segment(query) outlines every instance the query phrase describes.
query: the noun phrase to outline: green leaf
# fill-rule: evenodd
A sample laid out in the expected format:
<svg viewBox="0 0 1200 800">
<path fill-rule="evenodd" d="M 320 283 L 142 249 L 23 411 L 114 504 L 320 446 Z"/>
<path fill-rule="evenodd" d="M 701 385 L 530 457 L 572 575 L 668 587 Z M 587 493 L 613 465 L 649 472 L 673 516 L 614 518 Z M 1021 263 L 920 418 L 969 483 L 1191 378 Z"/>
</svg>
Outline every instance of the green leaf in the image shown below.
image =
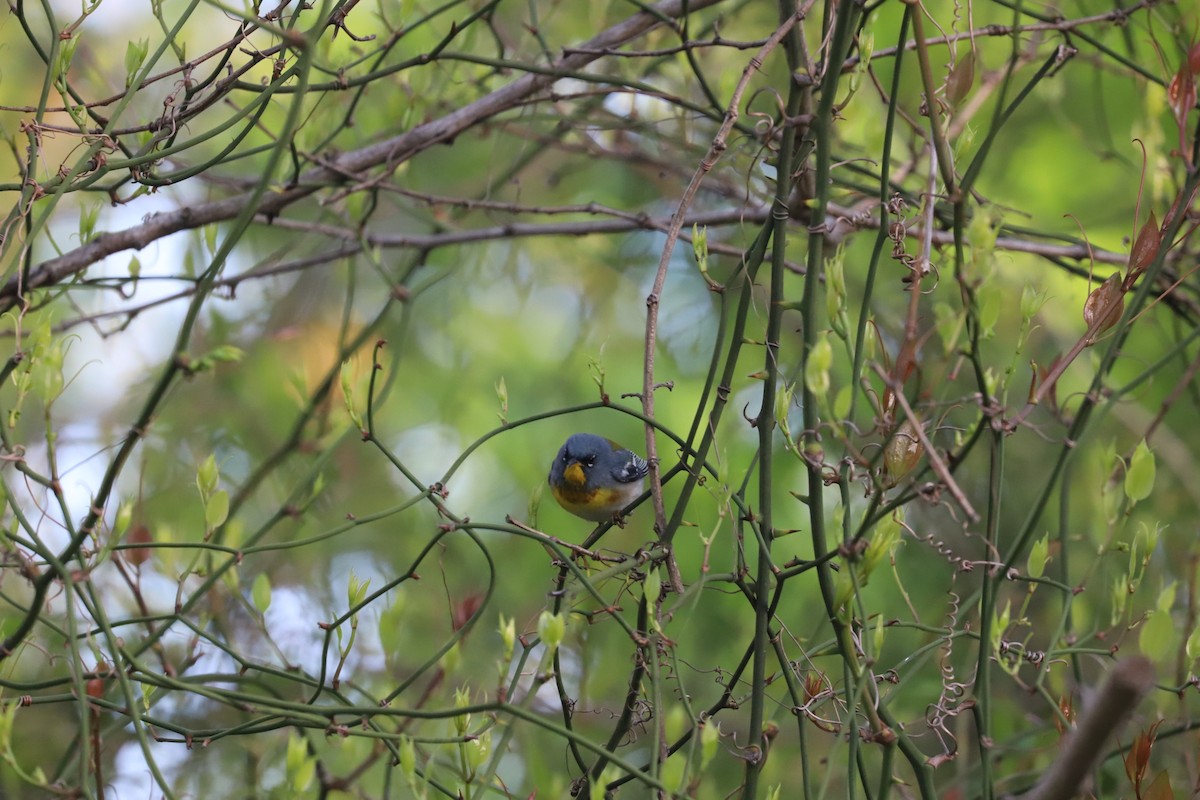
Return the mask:
<svg viewBox="0 0 1200 800">
<path fill-rule="evenodd" d="M 1113 581 L 1110 594 L 1111 606 L 1111 613 L 1110 624 L 1114 626 L 1118 624 L 1124 615 L 1129 593 L 1129 583 L 1128 576 L 1116 576 Z"/>
<path fill-rule="evenodd" d="M 471 702 L 470 692 L 468 688 L 464 686 L 456 689 L 454 697 L 455 707 L 461 709 L 467 707 Z M 463 736 L 470 726 L 471 714 L 467 713 L 453 717 L 453 724 L 459 736 Z"/>
<path fill-rule="evenodd" d="M 505 617 L 502 613 L 499 618 L 499 630 L 504 646 L 504 657 L 505 661 L 511 660 L 513 655 L 516 641 L 515 622 L 515 617 Z"/>
<path fill-rule="evenodd" d="M 230 499 L 228 494 L 225 490 L 221 490 L 214 493 L 205 506 L 205 516 L 206 526 L 210 529 L 215 529 L 225 522 L 229 511 Z"/>
<path fill-rule="evenodd" d="M 12 746 L 12 730 L 16 712 L 19 706 L 19 702 L 10 702 L 0 707 L 0 752 L 6 752 L 10 750 Z"/>
<path fill-rule="evenodd" d="M 228 521 L 223 530 L 223 543 L 227 546 L 231 548 L 237 549 L 241 547 L 245 537 L 244 525 L 240 519 L 235 518 L 232 520 Z"/>
<path fill-rule="evenodd" d="M 647 574 L 645 579 L 643 588 L 645 600 L 649 608 L 653 609 L 658 600 L 661 590 L 661 576 L 657 570 L 650 570 Z"/>
<path fill-rule="evenodd" d="M 217 362 L 236 363 L 241 361 L 244 357 L 244 351 L 233 345 L 221 345 L 209 352 L 207 358 Z"/>
<path fill-rule="evenodd" d="M 621 773 L 616 767 L 609 765 L 605 769 L 601 775 L 599 780 L 591 782 L 589 790 L 589 800 L 603 800 L 608 796 L 607 785 L 620 777 Z"/>
<path fill-rule="evenodd" d="M 540 616 L 537 625 L 538 636 L 551 653 L 558 648 L 565 636 L 565 619 L 562 614 L 552 614 L 548 611 L 543 611 Z"/>
<path fill-rule="evenodd" d="M 85 204 L 80 210 L 79 225 L 79 237 L 81 242 L 87 242 L 94 238 L 95 230 L 100 210 L 100 204 Z"/>
<path fill-rule="evenodd" d="M 683 789 L 686 778 L 685 764 L 683 760 L 678 758 L 671 758 L 661 764 L 661 780 L 670 790 L 670 796 L 679 796 L 680 789 Z"/>
<path fill-rule="evenodd" d="M 900 523 L 902 516 L 889 515 L 878 523 L 862 557 L 862 576 L 861 581 L 864 586 L 870 576 L 886 556 L 890 556 L 895 550 L 901 539 L 902 527 Z"/>
<path fill-rule="evenodd" d="M 819 397 L 824 397 L 830 389 L 830 380 L 829 371 L 832 364 L 832 346 L 826 337 L 822 337 L 813 346 L 809 352 L 805 364 L 804 372 L 805 376 L 805 385 L 811 392 Z"/>
<path fill-rule="evenodd" d="M 708 765 L 717 754 L 720 740 L 720 724 L 710 719 L 703 723 L 701 731 L 701 769 L 705 769 Z"/>
<path fill-rule="evenodd" d="M 536 529 L 538 525 L 538 515 L 544 490 L 546 484 L 544 480 L 539 480 L 530 493 L 527 506 L 528 524 Z"/>
<path fill-rule="evenodd" d="M 980 334 L 983 338 L 988 339 L 993 336 L 1004 305 L 1004 293 L 999 284 L 991 283 L 986 283 L 977 291 L 977 316 Z"/>
<path fill-rule="evenodd" d="M 202 499 L 206 501 L 218 484 L 219 478 L 219 470 L 216 463 L 215 454 L 210 454 L 202 463 L 198 469 L 197 474 L 197 485 Z"/>
<path fill-rule="evenodd" d="M 1154 454 L 1143 439 L 1136 448 L 1131 458 L 1124 482 L 1125 492 L 1131 503 L 1135 503 L 1149 496 L 1152 491 L 1155 480 L 1156 467 Z"/>
<path fill-rule="evenodd" d="M 850 386 L 846 385 L 839 388 L 835 396 L 833 407 L 833 413 L 836 420 L 845 420 L 849 415 L 852 398 L 852 391 Z"/>
<path fill-rule="evenodd" d="M 464 758 L 470 771 L 474 772 L 482 766 L 491 752 L 491 731 L 485 731 L 476 738 L 463 744 Z"/>
<path fill-rule="evenodd" d="M 260 614 L 265 614 L 271 603 L 271 584 L 268 575 L 264 572 L 257 575 L 252 584 L 251 595 L 253 605 Z"/>
<path fill-rule="evenodd" d="M 1161 590 L 1156 602 L 1156 609 L 1165 614 L 1169 613 L 1174 605 L 1174 600 L 1177 593 L 1177 583 L 1174 581 L 1170 581 Z"/>
<path fill-rule="evenodd" d="M 507 417 L 509 405 L 509 397 L 505 379 L 502 375 L 495 384 L 495 389 L 500 408 L 498 415 L 502 423 L 507 424 Z"/>
<path fill-rule="evenodd" d="M 835 600 L 834 607 L 841 620 L 849 620 L 851 616 L 849 606 L 855 590 L 854 581 L 851 575 L 853 567 L 847 563 L 835 578 Z"/>
<path fill-rule="evenodd" d="M 289 786 L 295 791 L 304 791 L 310 785 L 315 773 L 315 758 L 309 755 L 306 740 L 301 736 L 294 733 L 288 738 L 285 763 Z"/>
<path fill-rule="evenodd" d="M 884 618 L 883 614 L 876 615 L 876 621 L 872 639 L 873 652 L 877 658 L 882 651 L 885 638 L 885 633 Z"/>
<path fill-rule="evenodd" d="M 399 748 L 399 764 L 403 774 L 407 780 L 411 783 L 415 782 L 416 776 L 416 761 L 415 746 L 411 738 L 406 735 L 402 735 Z"/>
<path fill-rule="evenodd" d="M 1147 620 L 1142 626 L 1139 636 L 1139 647 L 1143 655 L 1155 662 L 1163 662 L 1172 654 L 1175 629 L 1171 614 L 1160 611 L 1156 611 L 1151 613 Z"/>
<path fill-rule="evenodd" d="M 944 302 L 936 302 L 934 305 L 935 327 L 943 345 L 944 353 L 949 354 L 954 353 L 964 320 L 963 312 Z"/>
<path fill-rule="evenodd" d="M 290 783 L 292 788 L 299 792 L 305 791 L 312 783 L 315 777 L 315 773 L 316 763 L 315 758 L 310 758 L 302 762 L 299 769 L 291 775 Z"/>
<path fill-rule="evenodd" d="M 1044 569 L 1048 559 L 1048 552 L 1049 546 L 1048 539 L 1048 535 L 1045 535 L 1035 542 L 1031 548 L 1027 563 L 1027 571 L 1030 577 L 1035 578 L 1040 578 L 1044 573 Z"/>
<path fill-rule="evenodd" d="M 686 732 L 694 727 L 694 721 L 682 705 L 673 703 L 667 712 L 663 728 L 668 739 L 675 740 L 681 737 Z"/>
<path fill-rule="evenodd" d="M 707 238 L 707 227 L 700 227 L 694 223 L 692 231 L 692 241 L 693 253 L 696 260 L 699 271 L 704 276 L 708 276 L 708 258 L 709 252 Z"/>
<path fill-rule="evenodd" d="M 341 365 L 340 376 L 344 406 L 355 427 L 360 430 L 366 430 L 361 416 L 356 409 L 353 381 L 354 375 L 354 366 L 350 360 L 346 360 Z"/>
<path fill-rule="evenodd" d="M 217 247 L 218 226 L 214 224 L 203 226 L 202 232 L 206 246 L 209 252 L 215 254 Z"/>
<path fill-rule="evenodd" d="M 1044 306 L 1048 299 L 1047 293 L 1042 289 L 1036 288 L 1031 284 L 1026 284 L 1022 292 L 1020 307 L 1022 316 L 1026 320 L 1031 320 L 1036 313 Z"/>
<path fill-rule="evenodd" d="M 826 311 L 831 324 L 841 316 L 846 310 L 846 283 L 844 275 L 844 263 L 845 257 L 844 250 L 839 248 L 832 257 L 827 260 L 824 269 L 826 281 Z"/>
<path fill-rule="evenodd" d="M 131 86 L 148 53 L 148 40 L 144 38 L 136 41 L 128 40 L 124 61 L 124 65 L 126 73 L 125 84 L 127 88 Z"/>
<path fill-rule="evenodd" d="M 349 577 L 347 593 L 348 601 L 350 607 L 355 607 L 362 603 L 369 588 L 370 583 L 370 579 L 360 581 L 354 571 L 352 570 Z"/>
<path fill-rule="evenodd" d="M 382 649 L 386 655 L 393 655 L 400 651 L 406 640 L 405 632 L 402 621 L 405 612 L 406 600 L 404 593 L 400 591 L 394 591 L 392 604 L 379 616 L 378 629 Z"/>
<path fill-rule="evenodd" d="M 133 516 L 133 504 L 127 501 L 120 504 L 114 520 L 113 531 L 113 538 L 119 540 L 129 528 L 131 524 Z"/>
<path fill-rule="evenodd" d="M 462 652 L 460 642 L 455 642 L 443 655 L 439 662 L 439 667 L 447 674 L 454 674 L 462 664 Z"/>
<path fill-rule="evenodd" d="M 1200 657 L 1200 626 L 1194 628 L 1186 641 L 1185 648 L 1188 658 L 1193 661 Z"/>
<path fill-rule="evenodd" d="M 1010 625 L 1011 619 L 1011 601 L 1006 601 L 1003 612 L 997 614 L 993 611 L 993 622 L 991 632 L 991 647 L 993 651 L 998 651 L 1004 635 Z"/>
<path fill-rule="evenodd" d="M 72 36 L 64 40 L 62 40 L 57 53 L 57 57 L 54 66 L 54 80 L 59 81 L 65 79 L 66 74 L 69 70 L 71 64 L 79 42 L 79 36 Z"/>
</svg>

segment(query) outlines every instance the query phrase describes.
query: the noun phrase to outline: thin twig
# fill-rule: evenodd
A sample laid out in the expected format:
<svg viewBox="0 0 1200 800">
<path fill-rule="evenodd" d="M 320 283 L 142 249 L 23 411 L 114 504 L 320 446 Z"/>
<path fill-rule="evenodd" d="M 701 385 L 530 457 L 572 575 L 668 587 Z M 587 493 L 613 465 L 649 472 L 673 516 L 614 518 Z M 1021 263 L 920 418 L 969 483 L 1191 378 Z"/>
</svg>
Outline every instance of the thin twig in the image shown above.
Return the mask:
<svg viewBox="0 0 1200 800">
<path fill-rule="evenodd" d="M 945 485 L 958 504 L 973 522 L 978 522 L 980 517 L 962 490 L 954 480 L 947 466 L 926 434 L 919 418 L 914 412 L 903 392 L 903 386 L 878 365 L 873 364 L 875 371 L 891 390 L 896 400 L 902 407 L 907 417 L 911 421 L 914 433 L 924 448 L 932 468 L 937 476 Z"/>
<path fill-rule="evenodd" d="M 800 18 L 798 14 L 793 14 L 777 28 L 746 66 L 734 90 L 723 122 L 679 202 L 666 233 L 666 238 L 651 292 L 646 301 L 647 308 L 642 396 L 643 412 L 648 419 L 654 418 L 654 373 L 657 332 L 658 310 L 669 264 L 689 207 L 701 184 L 727 147 L 727 138 L 738 118 L 741 99 L 750 80 L 758 71 L 767 55 L 778 45 Z M 660 536 L 666 531 L 666 521 L 654 428 L 648 424 L 645 429 L 647 456 L 650 466 L 651 492 L 655 516 L 655 530 Z M 677 574 L 671 574 L 672 589 L 682 594 L 683 588 Z"/>
</svg>

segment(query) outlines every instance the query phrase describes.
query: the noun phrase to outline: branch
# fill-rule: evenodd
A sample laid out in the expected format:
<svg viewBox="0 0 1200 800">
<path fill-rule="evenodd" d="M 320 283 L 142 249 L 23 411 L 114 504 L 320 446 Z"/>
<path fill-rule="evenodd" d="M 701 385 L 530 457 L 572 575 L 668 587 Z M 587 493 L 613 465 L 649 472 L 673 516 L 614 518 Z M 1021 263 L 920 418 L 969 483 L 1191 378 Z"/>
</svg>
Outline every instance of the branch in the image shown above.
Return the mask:
<svg viewBox="0 0 1200 800">
<path fill-rule="evenodd" d="M 972 521 L 978 522 L 980 516 L 969 501 L 962 489 L 958 486 L 945 462 L 925 432 L 920 419 L 913 410 L 903 392 L 903 384 L 889 375 L 879 365 L 874 365 L 878 375 L 892 391 L 893 395 L 899 403 L 912 424 L 915 435 L 923 446 L 931 468 L 939 479 L 946 487 L 960 507 Z"/>
<path fill-rule="evenodd" d="M 741 100 L 751 78 L 759 72 L 766 57 L 783 39 L 800 18 L 798 13 L 784 20 L 745 67 L 728 104 L 724 121 L 714 137 L 708 152 L 694 173 L 677 206 L 668 229 L 652 289 L 646 301 L 647 309 L 643 374 L 642 400 L 644 416 L 649 420 L 654 418 L 654 370 L 656 350 L 658 309 L 668 267 L 690 205 L 703 181 L 727 147 L 727 138 L 738 119 Z M 650 470 L 651 492 L 655 515 L 655 533 L 662 538 L 666 532 L 666 522 L 654 427 L 646 424 L 646 449 Z M 672 589 L 682 594 L 683 589 L 678 574 L 671 572 Z"/>
<path fill-rule="evenodd" d="M 672 18 L 717 4 L 721 0 L 665 0 L 617 24 L 555 61 L 547 71 L 527 74 L 465 106 L 389 139 L 340 155 L 323 166 L 303 174 L 294 185 L 263 197 L 256 213 L 272 215 L 332 183 L 341 183 L 365 170 L 384 164 L 394 167 L 437 143 L 450 141 L 463 132 L 513 107 L 528 97 L 552 86 L 560 72 L 576 70 L 600 58 L 592 53 L 619 46 Z M 0 314 L 20 303 L 22 292 L 57 284 L 106 257 L 128 249 L 140 249 L 154 241 L 174 233 L 237 217 L 251 200 L 252 194 L 246 193 L 226 199 L 151 215 L 144 223 L 121 231 L 101 234 L 88 243 L 32 267 L 27 276 L 14 276 L 0 290 Z"/>
<path fill-rule="evenodd" d="M 1063 751 L 1037 785 L 1029 792 L 1020 796 L 1020 800 L 1068 800 L 1076 795 L 1081 783 L 1094 764 L 1105 742 L 1125 724 L 1133 711 L 1153 685 L 1155 676 L 1153 664 L 1143 656 L 1134 656 L 1119 661 L 1111 671 L 1094 702 L 1089 706 L 1066 741 Z"/>
</svg>

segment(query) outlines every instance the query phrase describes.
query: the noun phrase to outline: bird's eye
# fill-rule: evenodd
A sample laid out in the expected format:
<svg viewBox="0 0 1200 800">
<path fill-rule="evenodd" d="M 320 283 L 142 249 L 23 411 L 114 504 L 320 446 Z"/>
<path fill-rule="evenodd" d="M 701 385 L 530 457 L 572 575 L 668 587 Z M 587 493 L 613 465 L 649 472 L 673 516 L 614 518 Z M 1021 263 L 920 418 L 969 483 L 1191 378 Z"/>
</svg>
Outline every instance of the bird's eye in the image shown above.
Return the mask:
<svg viewBox="0 0 1200 800">
<path fill-rule="evenodd" d="M 596 456 L 588 456 L 582 461 L 584 468 L 589 468 L 593 467 L 596 461 Z"/>
<path fill-rule="evenodd" d="M 562 463 L 566 464 L 569 460 L 569 458 L 568 454 L 564 451 L 562 454 L 560 459 Z"/>
</svg>

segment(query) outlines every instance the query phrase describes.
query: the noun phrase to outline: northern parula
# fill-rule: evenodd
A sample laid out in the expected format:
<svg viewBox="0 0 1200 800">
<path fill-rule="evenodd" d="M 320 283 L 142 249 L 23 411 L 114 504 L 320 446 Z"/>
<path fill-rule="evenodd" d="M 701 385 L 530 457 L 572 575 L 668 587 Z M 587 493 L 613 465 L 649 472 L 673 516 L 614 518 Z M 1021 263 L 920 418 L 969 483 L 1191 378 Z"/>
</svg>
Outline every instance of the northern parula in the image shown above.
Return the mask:
<svg viewBox="0 0 1200 800">
<path fill-rule="evenodd" d="M 551 467 L 548 480 L 553 495 L 559 504 L 571 514 L 590 521 L 599 522 L 619 520 L 619 513 L 641 494 L 649 467 L 644 459 L 609 439 L 595 434 L 578 433 L 569 437 L 560 449 Z"/>
</svg>

